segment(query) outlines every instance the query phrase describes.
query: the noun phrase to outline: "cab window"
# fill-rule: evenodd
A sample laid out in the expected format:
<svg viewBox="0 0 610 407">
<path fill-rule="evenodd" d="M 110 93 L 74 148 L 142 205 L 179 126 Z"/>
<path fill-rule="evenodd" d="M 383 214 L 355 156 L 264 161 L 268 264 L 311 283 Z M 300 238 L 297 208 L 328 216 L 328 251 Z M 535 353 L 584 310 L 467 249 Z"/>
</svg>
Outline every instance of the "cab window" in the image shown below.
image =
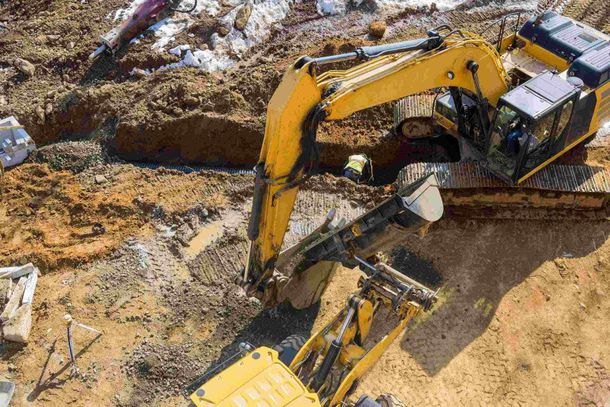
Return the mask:
<svg viewBox="0 0 610 407">
<path fill-rule="evenodd" d="M 437 105 L 437 110 L 441 115 L 450 120 L 453 122 L 457 122 L 457 115 L 450 107 L 445 105 L 445 104 L 440 103 L 438 104 Z"/>
<path fill-rule="evenodd" d="M 550 141 L 556 114 L 554 112 L 549 114 L 545 117 L 537 121 L 537 122 L 531 134 L 527 151 L 529 153 L 537 149 L 544 144 Z"/>
<path fill-rule="evenodd" d="M 557 129 L 555 133 L 557 137 L 561 136 L 563 132 L 567 126 L 571 117 L 572 112 L 574 105 L 574 101 L 570 101 L 565 104 L 560 113 L 558 119 Z"/>
<path fill-rule="evenodd" d="M 518 113 L 510 107 L 505 105 L 500 107 L 497 112 L 491 135 L 487 152 L 488 162 L 494 172 L 502 174 L 510 178 L 514 177 L 520 152 L 527 139 L 526 123 Z"/>
<path fill-rule="evenodd" d="M 569 101 L 560 108 L 537 121 L 535 126 L 528 141 L 527 156 L 524 167 L 524 174 L 540 165 L 554 154 L 554 148 L 557 140 L 568 125 L 574 105 L 573 101 Z"/>
</svg>

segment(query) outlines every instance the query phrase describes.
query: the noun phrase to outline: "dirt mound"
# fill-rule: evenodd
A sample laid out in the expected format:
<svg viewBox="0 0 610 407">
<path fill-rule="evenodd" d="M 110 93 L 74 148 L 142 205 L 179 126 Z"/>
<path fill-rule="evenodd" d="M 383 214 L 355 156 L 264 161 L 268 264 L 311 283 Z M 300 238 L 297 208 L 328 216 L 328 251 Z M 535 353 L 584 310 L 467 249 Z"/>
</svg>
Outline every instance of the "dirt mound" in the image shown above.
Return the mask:
<svg viewBox="0 0 610 407">
<path fill-rule="evenodd" d="M 47 163 L 52 170 L 61 171 L 65 170 L 74 173 L 79 173 L 89 168 L 107 163 L 109 158 L 104 149 L 99 143 L 91 142 L 61 142 L 39 148 L 31 156 L 31 160 L 38 163 Z"/>
</svg>

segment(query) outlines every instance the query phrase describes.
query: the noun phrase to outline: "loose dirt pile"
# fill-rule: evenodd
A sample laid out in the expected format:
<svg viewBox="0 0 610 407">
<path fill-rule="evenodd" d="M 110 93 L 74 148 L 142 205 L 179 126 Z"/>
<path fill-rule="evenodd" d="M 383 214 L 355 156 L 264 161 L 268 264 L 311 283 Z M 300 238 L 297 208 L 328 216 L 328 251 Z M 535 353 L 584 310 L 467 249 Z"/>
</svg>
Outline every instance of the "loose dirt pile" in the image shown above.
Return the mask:
<svg viewBox="0 0 610 407">
<path fill-rule="evenodd" d="M 377 42 L 367 36 L 369 23 L 382 19 L 388 24 L 383 41 L 419 37 L 429 28 L 443 23 L 475 30 L 512 10 L 534 11 L 536 3 L 475 1 L 448 11 L 409 7 L 399 13 L 380 14 L 366 1 L 342 15 L 320 17 L 315 2 L 297 2 L 267 41 L 252 48 L 229 71 L 208 73 L 192 67 L 131 75 L 134 68 L 151 70 L 181 60 L 178 56 L 151 49 L 155 36 L 150 32 L 112 59 L 86 60 L 103 34 L 115 24 L 110 16 L 129 1 L 17 0 L 0 3 L 0 117 L 16 115 L 41 148 L 28 163 L 8 171 L 0 184 L 0 257 L 4 266 L 33 261 L 43 272 L 34 300 L 32 340 L 25 348 L 0 341 L 0 378 L 16 382 L 15 406 L 114 405 L 185 405 L 185 388 L 191 381 L 236 351 L 240 341 L 271 345 L 294 333 L 308 334 L 330 319 L 345 301 L 358 279 L 355 271 L 341 269 L 320 304 L 299 313 L 285 307 L 263 312 L 257 301 L 246 298 L 233 281 L 243 267 L 248 246 L 246 232 L 254 176 L 184 167 L 197 165 L 253 168 L 263 138 L 265 107 L 286 66 L 301 55 L 326 55 Z M 413 237 L 389 256 L 394 266 L 441 291 L 442 301 L 397 341 L 358 387 L 355 395 L 394 392 L 410 404 L 453 405 L 607 405 L 610 395 L 608 335 L 610 250 L 608 221 L 504 221 L 453 217 L 439 221 L 423 239 Z M 319 133 L 322 166 L 331 170 L 342 165 L 349 153 L 367 152 L 391 181 L 400 164 L 431 152 L 408 147 L 389 132 L 392 124 L 390 106 L 379 106 L 340 123 L 323 124 Z M 326 175 L 310 178 L 300 194 L 285 243 L 294 243 L 318 226 L 329 209 L 338 208 L 338 216 L 352 219 L 393 192 L 391 187 L 358 187 L 344 179 Z M 565 2 L 563 11 L 608 32 L 609 6 L 603 1 L 575 0 Z M 105 333 L 100 338 L 82 329 L 74 335 L 80 374 L 71 377 L 63 319 L 64 313 Z M 216 20 L 198 15 L 189 29 L 177 35 L 174 45 L 190 43 L 202 48 L 216 28 Z M 564 161 L 610 166 L 609 144 L 601 141 L 567 155 Z M 30 61 L 36 69 L 31 78 L 14 68 L 14 57 Z M 184 172 L 157 166 L 177 164 Z"/>
</svg>

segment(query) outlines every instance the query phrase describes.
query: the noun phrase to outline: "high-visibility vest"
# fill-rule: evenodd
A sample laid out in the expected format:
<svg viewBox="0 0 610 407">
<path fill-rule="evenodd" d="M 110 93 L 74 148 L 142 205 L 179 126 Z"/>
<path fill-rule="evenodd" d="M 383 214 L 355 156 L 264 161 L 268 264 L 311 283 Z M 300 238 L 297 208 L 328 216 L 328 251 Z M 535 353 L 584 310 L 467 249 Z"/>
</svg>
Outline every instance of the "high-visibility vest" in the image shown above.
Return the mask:
<svg viewBox="0 0 610 407">
<path fill-rule="evenodd" d="M 346 166 L 345 165 L 345 169 L 351 169 L 356 172 L 360 174 L 362 174 L 364 170 L 366 163 L 367 165 L 368 160 L 366 156 L 362 154 L 357 154 L 359 155 L 353 155 L 348 158 L 348 162 Z"/>
</svg>

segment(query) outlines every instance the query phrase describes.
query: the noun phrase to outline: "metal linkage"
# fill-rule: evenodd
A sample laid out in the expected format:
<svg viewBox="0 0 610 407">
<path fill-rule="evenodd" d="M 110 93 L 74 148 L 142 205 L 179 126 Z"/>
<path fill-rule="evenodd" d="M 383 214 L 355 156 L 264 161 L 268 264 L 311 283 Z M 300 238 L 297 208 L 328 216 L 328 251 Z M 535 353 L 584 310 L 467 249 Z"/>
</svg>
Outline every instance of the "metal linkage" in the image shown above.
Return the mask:
<svg viewBox="0 0 610 407">
<path fill-rule="evenodd" d="M 384 263 L 380 263 L 373 265 L 358 256 L 354 256 L 354 260 L 358 261 L 368 276 L 374 278 L 378 278 L 388 283 L 400 292 L 398 297 L 402 300 L 414 301 L 421 305 L 424 311 L 428 311 L 438 299 L 437 295 L 438 291 L 433 291 L 417 281 L 407 276 L 395 269 Z"/>
</svg>

